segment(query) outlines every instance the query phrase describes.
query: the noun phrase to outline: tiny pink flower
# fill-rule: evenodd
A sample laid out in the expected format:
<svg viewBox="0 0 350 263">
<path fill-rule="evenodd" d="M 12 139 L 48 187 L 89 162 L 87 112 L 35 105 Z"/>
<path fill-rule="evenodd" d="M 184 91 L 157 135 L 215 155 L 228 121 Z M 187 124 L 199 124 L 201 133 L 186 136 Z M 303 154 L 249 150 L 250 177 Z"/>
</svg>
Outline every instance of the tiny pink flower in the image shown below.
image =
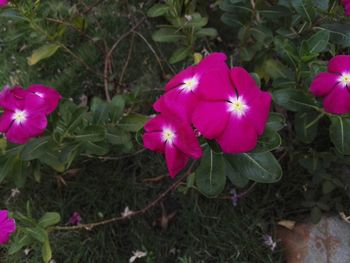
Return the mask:
<svg viewBox="0 0 350 263">
<path fill-rule="evenodd" d="M 73 212 L 73 213 L 69 219 L 68 223 L 71 225 L 78 225 L 80 224 L 82 219 L 79 213 L 77 212 Z"/>
<path fill-rule="evenodd" d="M 148 121 L 144 127 L 145 131 L 143 138 L 144 146 L 149 149 L 157 152 L 165 154 L 166 163 L 171 177 L 175 177 L 186 165 L 190 157 L 196 159 L 200 158 L 202 154 L 200 146 L 190 125 L 182 121 L 174 115 L 166 115 L 162 113 Z M 169 114 L 168 110 L 166 114 Z"/>
<path fill-rule="evenodd" d="M 226 63 L 226 56 L 222 53 L 212 53 L 203 59 L 198 65 L 190 66 L 173 77 L 166 85 L 166 92 L 154 105 L 154 109 L 159 112 L 163 112 L 164 105 L 173 108 L 181 118 L 190 122 L 192 113 L 196 106 L 197 105 L 198 97 L 197 93 L 203 83 L 203 76 L 205 75 L 214 79 L 217 71 L 228 70 Z"/>
<path fill-rule="evenodd" d="M 202 97 L 193 113 L 192 121 L 194 125 L 206 139 L 215 139 L 219 144 L 224 153 L 242 153 L 251 151 L 256 147 L 258 135 L 263 133 L 268 116 L 271 102 L 271 95 L 267 92 L 261 91 L 254 80 L 247 71 L 240 67 L 234 67 L 229 73 L 222 71 L 215 78 L 211 77 L 207 78 L 204 75 L 203 80 L 204 84 L 199 91 Z"/>
<path fill-rule="evenodd" d="M 8 5 L 8 0 L 0 0 L 0 8 L 5 7 Z"/>
<path fill-rule="evenodd" d="M 323 72 L 316 76 L 311 85 L 310 91 L 316 96 L 324 97 L 323 101 L 323 105 L 325 110 L 330 113 L 337 114 L 345 114 L 350 113 L 350 55 L 339 55 L 334 57 L 329 61 L 328 68 L 328 72 Z"/>
<path fill-rule="evenodd" d="M 16 231 L 16 227 L 15 220 L 8 217 L 8 211 L 6 210 L 0 210 L 0 245 L 3 245 L 8 243 L 10 236 L 10 235 Z"/>
<path fill-rule="evenodd" d="M 345 9 L 345 12 L 346 16 L 350 16 L 350 0 L 342 0 L 342 3 Z"/>
</svg>

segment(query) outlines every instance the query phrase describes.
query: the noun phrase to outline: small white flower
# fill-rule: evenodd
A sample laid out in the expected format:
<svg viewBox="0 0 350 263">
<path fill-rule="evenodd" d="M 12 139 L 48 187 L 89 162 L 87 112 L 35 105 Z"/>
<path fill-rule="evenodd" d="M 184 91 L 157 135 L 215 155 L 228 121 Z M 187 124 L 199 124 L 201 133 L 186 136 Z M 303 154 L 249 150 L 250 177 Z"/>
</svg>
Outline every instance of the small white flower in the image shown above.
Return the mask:
<svg viewBox="0 0 350 263">
<path fill-rule="evenodd" d="M 31 249 L 30 248 L 26 248 L 25 250 L 24 248 L 24 253 L 27 257 L 31 251 Z"/>
<path fill-rule="evenodd" d="M 136 259 L 145 257 L 146 255 L 147 257 L 147 252 L 139 251 L 133 251 L 133 255 L 131 258 L 130 256 L 129 263 L 133 263 Z"/>
<path fill-rule="evenodd" d="M 133 214 L 134 212 L 131 210 L 130 210 L 128 206 L 127 206 L 121 214 L 122 217 L 127 217 Z"/>
</svg>

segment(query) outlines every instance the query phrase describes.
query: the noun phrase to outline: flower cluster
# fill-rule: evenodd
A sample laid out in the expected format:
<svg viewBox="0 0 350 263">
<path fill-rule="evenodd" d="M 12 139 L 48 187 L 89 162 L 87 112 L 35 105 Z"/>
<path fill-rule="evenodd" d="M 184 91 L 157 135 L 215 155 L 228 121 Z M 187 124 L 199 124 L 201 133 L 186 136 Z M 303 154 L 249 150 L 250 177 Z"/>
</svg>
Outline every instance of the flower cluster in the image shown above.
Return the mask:
<svg viewBox="0 0 350 263">
<path fill-rule="evenodd" d="M 11 234 L 16 231 L 16 227 L 15 220 L 8 217 L 8 211 L 6 210 L 0 210 L 0 245 L 6 244 L 9 240 Z"/>
<path fill-rule="evenodd" d="M 3 7 L 7 6 L 8 4 L 8 0 L 0 0 L 0 8 Z"/>
<path fill-rule="evenodd" d="M 145 147 L 154 151 L 165 154 L 166 161 L 170 175 L 173 177 L 184 168 L 190 158 L 198 159 L 203 154 L 196 135 L 200 134 L 208 140 L 215 140 L 220 146 L 224 153 L 236 154 L 251 151 L 256 147 L 258 136 L 263 133 L 268 116 L 271 102 L 270 93 L 261 91 L 254 80 L 246 70 L 240 67 L 229 68 L 226 63 L 226 56 L 221 53 L 214 53 L 204 58 L 198 65 L 189 67 L 178 74 L 165 85 L 166 93 L 155 102 L 154 109 L 161 113 L 146 123 L 143 138 Z"/>
<path fill-rule="evenodd" d="M 345 14 L 348 16 L 350 16 L 350 0 L 342 0 L 342 2 L 344 6 L 345 10 Z"/>
<path fill-rule="evenodd" d="M 323 106 L 325 110 L 330 113 L 337 114 L 346 114 L 350 113 L 350 55 L 339 55 L 334 57 L 329 61 L 328 68 L 328 72 L 323 72 L 316 76 L 311 85 L 311 91 L 315 96 L 324 97 L 323 102 Z"/>
<path fill-rule="evenodd" d="M 23 144 L 33 137 L 41 135 L 44 131 L 47 125 L 47 120 L 46 116 L 54 111 L 58 104 L 61 96 L 55 89 L 41 85 L 31 85 L 27 90 L 20 87 L 11 88 L 6 85 L 0 93 L 0 105 L 4 110 L 0 118 L 0 132 L 4 133 L 8 141 L 18 144 Z"/>
</svg>

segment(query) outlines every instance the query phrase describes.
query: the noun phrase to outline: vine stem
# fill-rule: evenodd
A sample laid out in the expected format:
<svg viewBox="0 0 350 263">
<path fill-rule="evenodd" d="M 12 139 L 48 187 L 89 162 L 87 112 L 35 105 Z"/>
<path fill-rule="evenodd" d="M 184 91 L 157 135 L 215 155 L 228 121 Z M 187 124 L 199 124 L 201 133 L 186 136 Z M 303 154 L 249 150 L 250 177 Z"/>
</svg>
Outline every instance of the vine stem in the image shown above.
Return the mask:
<svg viewBox="0 0 350 263">
<path fill-rule="evenodd" d="M 49 232 L 60 231 L 64 231 L 87 230 L 91 230 L 96 227 L 109 224 L 120 221 L 122 221 L 133 218 L 137 216 L 145 214 L 148 211 L 154 207 L 161 201 L 170 193 L 181 185 L 183 180 L 191 173 L 193 167 L 196 162 L 194 160 L 190 166 L 185 174 L 168 188 L 163 192 L 155 199 L 143 208 L 135 211 L 130 211 L 127 215 L 114 217 L 109 219 L 93 223 L 83 224 L 82 224 L 75 226 L 56 226 L 48 229 Z"/>
</svg>

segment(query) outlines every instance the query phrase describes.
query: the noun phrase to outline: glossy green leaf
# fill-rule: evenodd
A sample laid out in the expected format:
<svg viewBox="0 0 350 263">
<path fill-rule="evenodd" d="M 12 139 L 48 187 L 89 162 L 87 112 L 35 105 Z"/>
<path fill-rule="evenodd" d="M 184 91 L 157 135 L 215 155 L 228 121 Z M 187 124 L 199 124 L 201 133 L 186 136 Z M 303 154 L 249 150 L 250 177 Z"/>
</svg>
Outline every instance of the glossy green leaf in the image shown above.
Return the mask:
<svg viewBox="0 0 350 263">
<path fill-rule="evenodd" d="M 104 127 L 102 126 L 94 125 L 92 125 L 85 128 L 85 129 L 78 134 L 74 136 L 75 139 L 79 141 L 85 142 L 86 141 L 95 142 L 102 141 L 105 139 L 106 135 L 106 131 Z"/>
<path fill-rule="evenodd" d="M 280 180 L 282 176 L 282 170 L 280 165 L 273 155 L 269 152 L 264 153 L 247 153 L 235 155 L 225 155 L 225 158 L 228 158 L 230 162 L 238 171 L 241 175 L 251 180 L 261 183 L 272 183 L 276 182 Z"/>
<path fill-rule="evenodd" d="M 20 156 L 22 160 L 28 161 L 36 159 L 40 157 L 45 152 L 46 148 L 48 145 L 50 137 L 48 136 L 43 136 L 45 137 L 36 138 L 31 140 L 26 144 L 21 152 Z"/>
<path fill-rule="evenodd" d="M 185 39 L 184 35 L 183 35 L 175 29 L 167 28 L 163 28 L 154 32 L 152 36 L 152 39 L 157 42 L 174 42 Z"/>
<path fill-rule="evenodd" d="M 320 30 L 310 37 L 307 41 L 308 46 L 310 54 L 311 53 L 317 53 L 325 51 L 329 42 L 330 36 L 330 32 L 326 30 Z"/>
<path fill-rule="evenodd" d="M 161 16 L 165 14 L 169 11 L 170 7 L 168 5 L 164 4 L 154 4 L 147 12 L 147 16 L 152 17 L 156 17 Z"/>
<path fill-rule="evenodd" d="M 309 111 L 313 109 L 318 109 L 317 105 L 314 99 L 311 95 L 307 95 L 303 92 L 299 90 L 290 88 L 286 88 L 288 89 L 279 89 L 272 93 L 274 102 L 288 110 L 297 112 L 298 111 Z"/>
<path fill-rule="evenodd" d="M 148 117 L 146 115 L 138 114 L 129 114 L 129 115 L 123 118 L 119 125 L 123 130 L 132 132 L 136 132 L 142 128 L 147 120 L 148 120 Z"/>
<path fill-rule="evenodd" d="M 312 111 L 310 112 L 298 112 L 295 116 L 295 129 L 297 137 L 299 140 L 305 143 L 310 143 L 314 140 L 317 135 L 319 118 L 319 113 L 317 112 Z"/>
<path fill-rule="evenodd" d="M 344 118 L 340 116 L 334 116 L 330 118 L 331 120 L 331 124 L 329 130 L 330 134 L 330 138 L 332 142 L 338 151 L 343 154 L 348 155 L 350 154 L 350 119 Z"/>
<path fill-rule="evenodd" d="M 219 195 L 223 190 L 225 186 L 226 182 L 225 169 L 225 164 L 224 159 L 222 154 L 218 154 L 214 153 L 211 149 L 207 148 L 205 151 L 200 164 L 196 171 L 196 184 L 198 188 L 202 193 L 208 197 L 215 197 Z"/>
<path fill-rule="evenodd" d="M 268 121 L 267 121 L 266 125 L 266 129 L 271 129 L 275 131 L 279 131 L 280 130 L 286 126 L 286 121 L 283 115 L 278 113 L 272 112 L 269 115 Z"/>
<path fill-rule="evenodd" d="M 185 59 L 191 54 L 191 50 L 190 49 L 186 47 L 182 47 L 174 51 L 174 52 L 171 56 L 169 60 L 170 63 L 173 64 L 174 64 L 181 61 Z"/>
<path fill-rule="evenodd" d="M 47 212 L 39 219 L 38 223 L 40 227 L 46 228 L 50 226 L 54 225 L 60 222 L 61 218 L 59 214 L 55 212 Z"/>
<path fill-rule="evenodd" d="M 249 179 L 241 174 L 237 168 L 235 163 L 233 160 L 231 163 L 231 158 L 229 155 L 225 155 L 225 173 L 226 177 L 230 180 L 233 185 L 243 188 L 244 187 L 248 184 L 249 180 Z"/>
</svg>

